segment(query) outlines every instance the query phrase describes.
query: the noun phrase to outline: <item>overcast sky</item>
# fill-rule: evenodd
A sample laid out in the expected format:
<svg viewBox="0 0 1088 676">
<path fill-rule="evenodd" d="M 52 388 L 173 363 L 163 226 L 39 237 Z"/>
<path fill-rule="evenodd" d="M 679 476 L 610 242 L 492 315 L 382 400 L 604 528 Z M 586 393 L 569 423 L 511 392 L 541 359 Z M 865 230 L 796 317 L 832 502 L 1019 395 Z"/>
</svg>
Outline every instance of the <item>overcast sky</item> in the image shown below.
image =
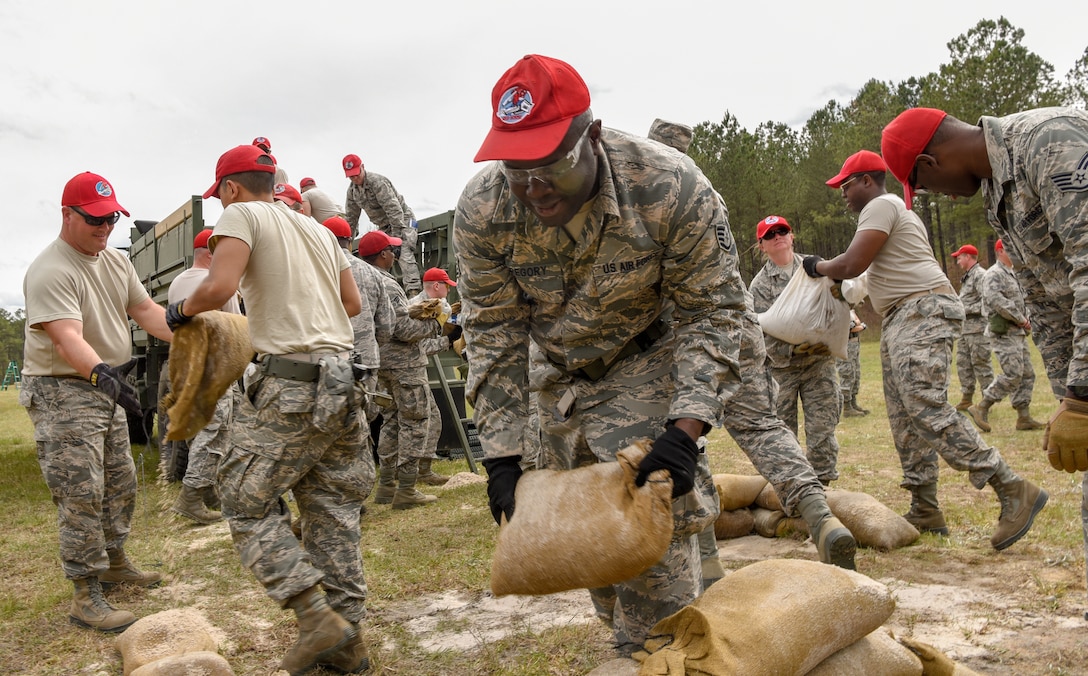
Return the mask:
<svg viewBox="0 0 1088 676">
<path fill-rule="evenodd" d="M 215 162 L 223 151 L 263 134 L 293 184 L 309 175 L 341 204 L 348 184 L 339 166 L 343 154 L 359 153 L 368 169 L 390 178 L 420 219 L 453 208 L 462 188 L 478 168 L 471 160 L 490 125 L 490 90 L 502 73 L 524 54 L 539 53 L 566 60 L 580 72 L 591 89 L 594 113 L 608 126 L 645 134 L 655 116 L 687 123 L 720 121 L 727 110 L 749 129 L 768 119 L 798 126 L 832 98 L 846 103 L 871 78 L 896 82 L 936 70 L 948 57 L 947 42 L 984 19 L 1003 17 L 1026 32 L 1025 45 L 1055 66 L 1055 77 L 1062 78 L 1088 46 L 1083 13 L 1068 2 L 993 0 L 984 3 L 919 0 L 910 3 L 744 2 L 606 2 L 555 0 L 548 2 L 325 2 L 196 0 L 180 3 L 111 0 L 19 2 L 0 0 L 0 184 L 7 185 L 0 260 L 0 308 L 23 307 L 22 279 L 29 263 L 60 232 L 60 195 L 66 181 L 82 170 L 105 175 L 134 219 L 160 220 L 213 183 Z M 113 246 L 128 247 L 131 219 L 122 218 L 110 239 Z M 204 208 L 210 227 L 221 209 L 216 199 Z"/>
</svg>

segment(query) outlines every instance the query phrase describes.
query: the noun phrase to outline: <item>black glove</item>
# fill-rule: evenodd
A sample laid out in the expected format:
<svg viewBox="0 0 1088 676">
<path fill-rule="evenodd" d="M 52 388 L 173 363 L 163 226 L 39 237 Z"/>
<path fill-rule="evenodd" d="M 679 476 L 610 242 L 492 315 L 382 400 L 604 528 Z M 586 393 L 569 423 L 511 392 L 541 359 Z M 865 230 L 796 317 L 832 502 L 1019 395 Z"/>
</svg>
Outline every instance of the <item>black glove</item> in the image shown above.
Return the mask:
<svg viewBox="0 0 1088 676">
<path fill-rule="evenodd" d="M 97 365 L 93 368 L 89 380 L 92 385 L 106 393 L 127 411 L 136 415 L 142 416 L 143 412 L 137 397 L 137 391 L 126 381 L 126 376 L 137 363 L 137 359 L 133 359 L 118 368 L 111 367 L 104 362 Z"/>
<path fill-rule="evenodd" d="M 496 522 L 501 525 L 501 518 L 504 513 L 507 521 L 511 520 L 515 505 L 515 488 L 522 474 L 522 470 L 519 464 L 522 456 L 509 456 L 505 457 L 483 460 L 483 464 L 488 474 L 488 483 L 487 490 L 490 509 Z"/>
<path fill-rule="evenodd" d="M 462 326 L 454 326 L 452 331 L 446 336 L 449 340 L 451 347 L 456 340 L 462 336 L 463 330 Z"/>
<path fill-rule="evenodd" d="M 817 278 L 826 276 L 816 271 L 816 264 L 823 260 L 820 256 L 814 255 L 804 257 L 803 262 L 803 267 L 807 275 L 813 278 Z"/>
<path fill-rule="evenodd" d="M 695 441 L 684 431 L 671 424 L 663 434 L 654 441 L 651 450 L 643 459 L 639 466 L 639 471 L 635 481 L 636 486 L 640 487 L 644 485 L 649 474 L 661 468 L 669 471 L 673 482 L 672 497 L 676 498 L 689 492 L 694 488 L 694 477 L 699 449 Z"/>
<path fill-rule="evenodd" d="M 185 315 L 181 309 L 185 299 L 169 304 L 166 309 L 166 321 L 171 331 L 175 331 L 179 327 L 191 321 L 192 317 Z"/>
</svg>

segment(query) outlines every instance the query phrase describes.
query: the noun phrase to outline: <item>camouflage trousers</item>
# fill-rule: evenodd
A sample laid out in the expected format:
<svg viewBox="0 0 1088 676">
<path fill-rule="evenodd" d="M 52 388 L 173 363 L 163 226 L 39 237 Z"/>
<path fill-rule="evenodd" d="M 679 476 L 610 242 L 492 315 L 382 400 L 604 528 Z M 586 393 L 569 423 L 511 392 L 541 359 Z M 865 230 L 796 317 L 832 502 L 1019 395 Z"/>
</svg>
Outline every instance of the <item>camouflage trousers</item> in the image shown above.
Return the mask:
<svg viewBox="0 0 1088 676">
<path fill-rule="evenodd" d="M 842 410 L 842 399 L 834 357 L 828 356 L 818 357 L 802 356 L 791 359 L 790 366 L 783 368 L 771 368 L 771 374 L 779 387 L 776 406 L 778 416 L 794 434 L 798 434 L 798 403 L 799 399 L 804 412 L 806 456 L 821 482 L 827 483 L 839 477 L 836 466 L 839 447 L 835 434 Z"/>
<path fill-rule="evenodd" d="M 962 334 L 958 342 L 956 359 L 957 371 L 962 393 L 965 397 L 972 397 L 978 384 L 980 392 L 984 391 L 993 381 L 994 376 L 992 367 L 990 341 L 983 333 Z"/>
<path fill-rule="evenodd" d="M 339 413 L 344 423 L 324 431 L 313 424 L 317 384 L 264 376 L 249 385 L 233 427 L 231 445 L 219 466 L 218 482 L 223 509 L 242 562 L 265 588 L 268 596 L 282 605 L 295 595 L 319 583 L 324 587 L 329 604 L 351 623 L 364 619 L 367 590 L 360 551 L 360 510 L 375 481 L 374 463 L 360 426 L 361 418 L 355 402 L 348 402 Z M 290 489 L 299 508 L 303 545 L 290 531 L 291 514 L 282 496 Z"/>
<path fill-rule="evenodd" d="M 241 396 L 239 387 L 235 384 L 218 400 L 212 417 L 208 424 L 197 433 L 189 443 L 188 462 L 182 484 L 195 489 L 201 489 L 215 485 L 216 476 L 220 460 L 230 444 L 230 429 L 233 422 L 235 400 Z"/>
<path fill-rule="evenodd" d="M 381 411 L 383 418 L 377 452 L 383 467 L 389 464 L 397 466 L 414 459 L 433 458 L 441 432 L 441 415 L 430 389 L 426 368 L 421 366 L 395 369 L 379 369 L 378 374 L 378 385 L 380 390 L 391 395 L 393 403 Z"/>
<path fill-rule="evenodd" d="M 549 365 L 541 375 L 542 387 L 538 395 L 542 445 L 540 467 L 550 469 L 571 469 L 600 462 L 615 462 L 616 453 L 637 440 L 653 439 L 664 432 L 674 388 L 670 345 L 660 345 L 621 361 L 602 380 L 592 381 L 570 376 Z M 639 576 L 610 587 L 589 590 L 598 615 L 612 626 L 618 646 L 642 645 L 654 624 L 691 603 L 702 591 L 701 567 L 696 535 L 715 520 L 719 512 L 719 502 L 705 454 L 700 454 L 697 465 L 694 490 L 673 500 L 674 533 L 664 557 Z M 558 410 L 559 399 L 570 390 L 574 395 L 574 404 L 567 417 Z"/>
<path fill-rule="evenodd" d="M 137 493 L 137 478 L 129 443 L 126 413 L 109 396 L 94 388 L 85 379 L 35 376 L 25 376 L 19 394 L 19 403 L 26 408 L 32 423 L 39 464 L 58 514 L 59 544 L 61 563 L 66 579 L 80 579 L 97 575 L 109 569 L 108 551 L 122 551 L 128 536 Z"/>
<path fill-rule="evenodd" d="M 1035 381 L 1035 376 L 1027 343 L 1027 337 L 1023 332 L 1010 330 L 1004 335 L 991 335 L 990 344 L 1002 371 L 984 391 L 984 397 L 992 401 L 999 401 L 1006 396 L 1010 396 L 1010 403 L 1017 410 L 1030 405 Z"/>
<path fill-rule="evenodd" d="M 982 489 L 1002 461 L 999 452 L 985 443 L 971 422 L 956 411 L 947 398 L 951 378 L 950 369 L 953 344 L 959 334 L 964 311 L 958 297 L 934 294 L 909 300 L 889 313 L 882 323 L 881 354 L 884 392 L 891 431 L 904 473 L 903 488 L 936 483 L 938 479 L 938 455 L 954 469 L 968 472 L 971 485 L 978 489 Z"/>
<path fill-rule="evenodd" d="M 758 472 L 772 484 L 787 514 L 797 516 L 796 507 L 801 499 L 812 493 L 824 494 L 824 489 L 795 436 L 776 413 L 777 385 L 765 366 L 766 352 L 762 331 L 757 323 L 747 317 L 742 323 L 739 360 L 743 380 L 740 389 L 725 404 L 723 426 L 746 455 Z"/>
<path fill-rule="evenodd" d="M 836 364 L 839 380 L 839 386 L 843 399 L 847 401 L 855 399 L 859 391 L 860 383 L 860 340 L 849 338 L 847 345 L 847 359 L 836 359 Z"/>
<path fill-rule="evenodd" d="M 418 293 L 422 290 L 422 280 L 416 257 L 417 252 L 418 224 L 413 220 L 410 225 L 392 228 L 380 228 L 389 236 L 400 238 L 402 242 L 402 251 L 398 261 L 402 277 L 402 285 L 409 298 Z"/>
</svg>

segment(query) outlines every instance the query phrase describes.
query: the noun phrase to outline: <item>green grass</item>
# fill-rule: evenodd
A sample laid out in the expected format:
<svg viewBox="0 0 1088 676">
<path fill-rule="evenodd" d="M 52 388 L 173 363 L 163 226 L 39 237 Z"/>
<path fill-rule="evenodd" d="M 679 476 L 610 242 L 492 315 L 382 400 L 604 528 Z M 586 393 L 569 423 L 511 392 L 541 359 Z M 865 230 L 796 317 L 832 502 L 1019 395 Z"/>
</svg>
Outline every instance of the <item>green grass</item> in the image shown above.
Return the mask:
<svg viewBox="0 0 1088 676">
<path fill-rule="evenodd" d="M 581 674 L 612 658 L 609 631 L 601 623 L 575 624 L 533 633 L 524 622 L 512 621 L 509 634 L 470 650 L 426 651 L 407 624 L 419 615 L 425 599 L 453 591 L 477 599 L 486 593 L 495 532 L 483 483 L 439 492 L 437 505 L 402 512 L 369 503 L 363 522 L 363 554 L 369 592 L 370 615 L 364 629 L 375 674 Z M 960 578 L 977 570 L 981 584 L 1026 590 L 1022 610 L 1069 614 L 1085 599 L 1083 547 L 1080 528 L 1080 477 L 1052 471 L 1041 448 L 1042 432 L 1014 432 L 1015 413 L 1005 401 L 992 409 L 994 431 L 983 438 L 998 448 L 1017 472 L 1047 488 L 1052 499 L 1027 538 L 1005 552 L 993 552 L 988 541 L 999 511 L 992 490 L 974 491 L 964 474 L 941 465 L 940 498 L 953 534 L 948 538 L 926 535 L 916 545 L 892 552 L 858 551 L 858 569 L 876 579 L 891 577 L 917 583 L 941 581 L 956 571 Z M 58 566 L 56 516 L 36 461 L 31 425 L 13 390 L 0 392 L 0 503 L 5 506 L 6 528 L 0 529 L 0 567 L 5 573 L 0 590 L 0 644 L 7 674 L 120 674 L 122 666 L 111 637 L 70 626 L 66 617 L 72 589 Z M 238 674 L 271 673 L 296 634 L 293 616 L 270 601 L 248 571 L 242 569 L 225 525 L 194 527 L 167 512 L 178 486 L 160 484 L 156 475 L 158 456 L 155 448 L 133 447 L 141 482 L 128 552 L 139 565 L 162 572 L 166 583 L 156 590 L 119 590 L 110 596 L 114 604 L 143 616 L 169 608 L 198 607 L 221 632 L 221 651 Z M 841 449 L 837 487 L 869 493 L 899 513 L 907 509 L 910 495 L 898 486 L 902 476 L 885 415 L 877 343 L 865 342 L 862 347 L 863 380 L 859 402 L 873 411 L 869 417 L 845 419 L 837 430 Z M 1011 647 L 1001 658 L 1019 666 L 1001 673 L 1082 673 L 1067 660 L 1088 660 L 1088 654 L 1037 659 Z M 709 444 L 713 471 L 753 474 L 754 469 L 726 433 L 714 431 Z M 1046 420 L 1056 407 L 1036 352 L 1035 418 Z M 476 631 L 469 621 L 455 613 L 438 613 L 438 630 Z M 466 462 L 441 461 L 434 468 L 446 474 L 467 470 Z M 958 401 L 960 392 L 953 376 L 951 401 Z"/>
</svg>

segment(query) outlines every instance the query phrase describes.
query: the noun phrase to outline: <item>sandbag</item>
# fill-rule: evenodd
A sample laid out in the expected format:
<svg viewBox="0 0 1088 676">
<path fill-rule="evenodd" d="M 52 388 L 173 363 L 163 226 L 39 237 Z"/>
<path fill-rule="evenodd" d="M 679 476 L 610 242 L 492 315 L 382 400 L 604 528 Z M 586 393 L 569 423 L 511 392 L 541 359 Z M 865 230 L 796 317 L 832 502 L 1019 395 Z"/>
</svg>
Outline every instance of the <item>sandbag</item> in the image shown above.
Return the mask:
<svg viewBox="0 0 1088 676">
<path fill-rule="evenodd" d="M 846 302 L 833 297 L 831 287 L 836 283 L 828 277 L 812 278 L 799 266 L 782 292 L 767 311 L 758 314 L 759 323 L 766 334 L 793 345 L 808 343 L 826 345 L 832 355 L 840 359 L 847 359 L 847 347 L 850 323 L 850 307 Z"/>
<path fill-rule="evenodd" d="M 914 653 L 895 640 L 886 629 L 880 628 L 851 645 L 838 651 L 826 659 L 809 672 L 808 676 L 872 676 L 878 674 L 882 676 L 921 676 L 923 672 L 922 663 Z"/>
<path fill-rule="evenodd" d="M 785 517 L 784 511 L 776 510 L 771 510 L 758 507 L 750 508 L 753 518 L 755 532 L 763 537 L 772 538 L 777 537 L 777 529 L 779 524 Z"/>
<path fill-rule="evenodd" d="M 721 540 L 742 537 L 751 533 L 754 527 L 754 520 L 751 510 L 747 508 L 721 512 L 715 522 L 714 526 L 716 539 Z"/>
<path fill-rule="evenodd" d="M 901 516 L 873 497 L 864 493 L 841 490 L 826 490 L 827 503 L 832 512 L 851 532 L 860 546 L 886 551 L 909 545 L 918 539 L 920 535 L 917 529 Z"/>
<path fill-rule="evenodd" d="M 768 510 L 777 511 L 783 511 L 783 507 L 777 493 L 772 485 L 769 482 L 760 492 L 756 497 L 755 504 L 760 507 Z"/>
<path fill-rule="evenodd" d="M 640 676 L 699 674 L 773 674 L 787 676 L 805 674 L 837 651 L 851 645 L 882 625 L 894 611 L 895 600 L 887 587 L 859 573 L 812 561 L 776 559 L 757 562 L 738 570 L 712 585 L 693 603 L 654 625 L 644 646 L 647 653 L 636 653 L 642 660 Z"/>
<path fill-rule="evenodd" d="M 760 493 L 768 483 L 764 477 L 758 475 L 754 476 L 729 474 L 715 474 L 712 478 L 720 500 L 720 508 L 722 512 L 731 511 L 748 507 L 753 504 Z"/>
<path fill-rule="evenodd" d="M 202 651 L 167 657 L 140 667 L 132 672 L 130 676 L 233 676 L 234 672 L 225 658 L 216 653 L 208 651 Z"/>
<path fill-rule="evenodd" d="M 648 441 L 634 444 L 617 453 L 617 460 L 567 471 L 535 470 L 522 475 L 515 492 L 516 508 L 512 519 L 500 528 L 492 563 L 491 584 L 492 594 L 548 594 L 574 589 L 602 587 L 633 578 L 663 558 L 673 535 L 672 482 L 666 470 L 654 471 L 640 489 L 634 483 L 639 464 L 651 445 Z"/>
<path fill-rule="evenodd" d="M 171 609 L 139 619 L 115 639 L 115 647 L 122 656 L 124 676 L 128 676 L 137 669 L 167 657 L 205 651 L 215 652 L 219 646 L 209 632 L 210 626 L 199 612 L 191 609 Z"/>
<path fill-rule="evenodd" d="M 910 639 L 900 637 L 899 641 L 920 659 L 922 667 L 922 676 L 979 676 L 978 672 L 955 662 L 933 646 Z"/>
<path fill-rule="evenodd" d="M 196 315 L 190 322 L 179 327 L 174 332 L 169 354 L 169 377 L 172 389 L 159 405 L 170 416 L 166 439 L 170 441 L 182 441 L 193 438 L 212 418 L 218 401 L 232 384 L 240 378 L 255 354 L 248 333 L 248 319 L 241 315 L 219 311 L 208 311 Z"/>
</svg>

